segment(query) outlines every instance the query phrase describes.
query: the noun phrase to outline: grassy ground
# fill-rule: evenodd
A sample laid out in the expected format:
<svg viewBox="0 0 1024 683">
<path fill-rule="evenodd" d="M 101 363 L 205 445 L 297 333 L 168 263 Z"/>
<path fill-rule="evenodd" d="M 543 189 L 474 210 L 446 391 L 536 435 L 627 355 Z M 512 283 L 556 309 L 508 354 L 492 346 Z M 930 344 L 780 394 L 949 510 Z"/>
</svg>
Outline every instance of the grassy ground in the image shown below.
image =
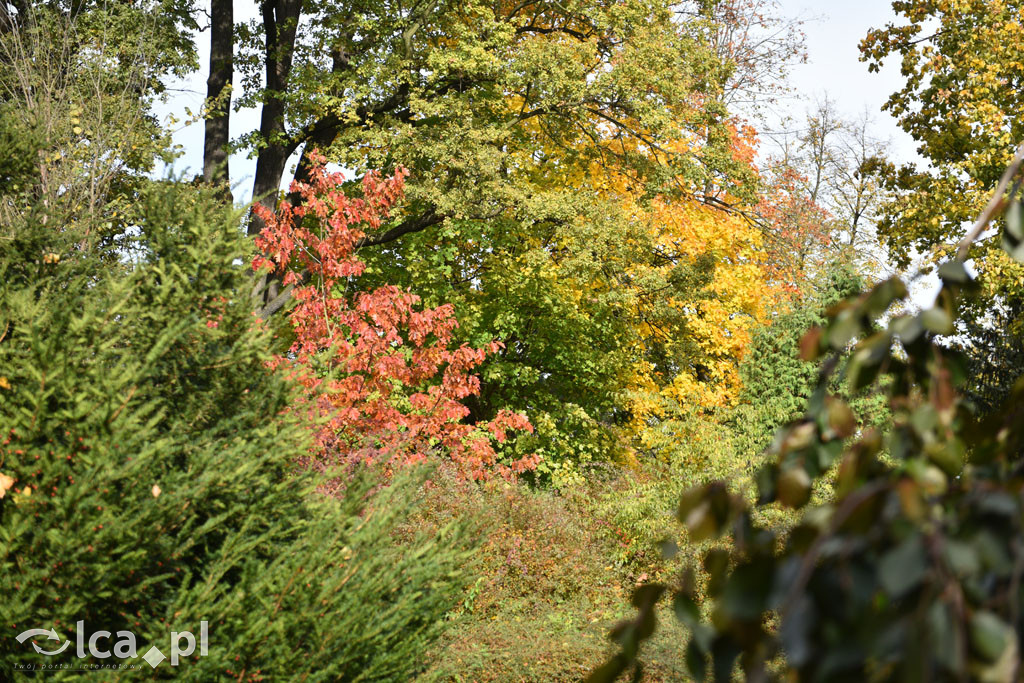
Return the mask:
<svg viewBox="0 0 1024 683">
<path fill-rule="evenodd" d="M 629 595 L 637 584 L 663 577 L 673 568 L 660 557 L 655 531 L 623 528 L 621 503 L 643 507 L 651 501 L 636 500 L 650 490 L 625 479 L 584 486 L 567 493 L 531 490 L 524 485 L 495 482 L 482 486 L 465 484 L 441 477 L 427 491 L 427 513 L 414 524 L 438 525 L 465 515 L 485 522 L 486 533 L 473 570 L 477 575 L 459 607 L 451 613 L 448 635 L 432 655 L 434 664 L 423 680 L 527 682 L 579 681 L 615 650 L 607 635 L 613 625 L 630 614 Z M 653 642 L 646 649 L 648 666 L 645 681 L 686 681 L 682 665 L 685 635 L 670 614 L 665 613 Z"/>
</svg>

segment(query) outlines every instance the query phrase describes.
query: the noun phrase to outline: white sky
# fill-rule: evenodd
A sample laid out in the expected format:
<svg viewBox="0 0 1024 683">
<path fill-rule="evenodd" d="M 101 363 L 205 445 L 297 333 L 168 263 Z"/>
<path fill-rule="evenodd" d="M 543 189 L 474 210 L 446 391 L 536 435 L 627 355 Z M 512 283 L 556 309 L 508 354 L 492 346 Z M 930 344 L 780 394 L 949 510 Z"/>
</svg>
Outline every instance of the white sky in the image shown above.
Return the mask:
<svg viewBox="0 0 1024 683">
<path fill-rule="evenodd" d="M 913 140 L 897 126 L 895 120 L 881 109 L 890 94 L 899 89 L 904 82 L 899 69 L 899 59 L 890 58 L 879 73 L 869 73 L 866 63 L 859 61 L 858 45 L 871 28 L 881 28 L 891 22 L 898 22 L 889 0 L 777 0 L 785 17 L 804 19 L 808 58 L 807 63 L 793 66 L 790 80 L 801 101 L 790 102 L 790 114 L 796 119 L 818 99 L 823 99 L 826 94 L 838 104 L 840 111 L 848 117 L 856 117 L 866 110 L 872 116 L 875 137 L 891 141 L 889 151 L 893 161 L 899 163 L 911 161 L 917 157 Z"/>
</svg>

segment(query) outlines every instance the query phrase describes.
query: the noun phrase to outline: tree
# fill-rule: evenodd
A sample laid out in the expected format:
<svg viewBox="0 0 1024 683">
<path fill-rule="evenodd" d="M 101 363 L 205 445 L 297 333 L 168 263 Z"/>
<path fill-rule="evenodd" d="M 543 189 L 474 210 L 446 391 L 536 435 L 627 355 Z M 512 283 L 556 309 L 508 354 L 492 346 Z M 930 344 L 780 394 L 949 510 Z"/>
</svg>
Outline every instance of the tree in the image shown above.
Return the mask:
<svg viewBox="0 0 1024 683">
<path fill-rule="evenodd" d="M 86 225 L 91 234 L 104 232 L 109 240 L 130 222 L 133 214 L 132 194 L 147 183 L 144 176 L 159 160 L 170 161 L 168 137 L 151 116 L 152 101 L 162 87 L 160 79 L 170 74 L 182 74 L 191 68 L 191 43 L 182 44 L 175 23 L 164 15 L 146 13 L 146 9 L 116 4 L 99 6 L 75 5 L 74 18 L 54 7 L 24 5 L 12 14 L 6 4 L 0 22 L 0 102 L 5 136 L 16 146 L 22 137 L 31 145 L 11 168 L 24 164 L 34 167 L 32 182 L 12 190 L 31 192 L 24 200 L 46 208 L 47 219 L 53 225 Z M 22 206 L 8 204 L 0 208 L 0 214 L 9 224 Z"/>
<path fill-rule="evenodd" d="M 298 391 L 292 381 L 268 367 L 273 342 L 267 329 L 253 318 L 249 298 L 251 242 L 238 231 L 241 216 L 189 183 L 146 179 L 154 158 L 165 152 L 141 98 L 151 61 L 129 55 L 105 15 L 40 13 L 0 35 L 3 99 L 0 120 L 0 500 L 0 588 L 4 593 L 0 677 L 13 678 L 15 664 L 39 665 L 39 655 L 13 637 L 29 628 L 53 627 L 64 640 L 75 640 L 76 621 L 84 621 L 88 632 L 131 630 L 143 655 L 152 643 L 165 651 L 170 629 L 198 631 L 201 619 L 209 622 L 209 652 L 175 670 L 190 680 L 317 675 L 339 680 L 414 678 L 428 663 L 423 658 L 463 586 L 470 530 L 457 525 L 441 529 L 434 539 L 402 529 L 415 509 L 425 473 L 403 477 L 381 492 L 374 471 L 354 467 L 333 498 L 315 493 L 325 479 L 295 466 L 311 446 L 310 429 L 284 412 Z M 54 677 L 79 677 L 81 672 L 57 671 Z M 72 649 L 61 663 L 76 665 Z M 395 543 L 400 531 L 410 546 Z"/>
<path fill-rule="evenodd" d="M 779 4 L 773 0 L 715 0 L 703 3 L 701 10 L 712 18 L 712 43 L 720 59 L 730 66 L 731 71 L 725 86 L 725 102 L 732 112 L 744 112 L 752 117 L 765 107 L 775 103 L 779 95 L 787 91 L 788 68 L 795 62 L 807 61 L 801 21 L 781 17 Z"/>
<path fill-rule="evenodd" d="M 900 193 L 886 208 L 880 228 L 898 265 L 907 267 L 914 251 L 925 253 L 951 246 L 986 202 L 1023 133 L 1017 112 L 1021 101 L 1017 89 L 1009 86 L 1017 79 L 1018 41 L 1022 28 L 1020 3 L 1015 1 L 992 3 L 959 3 L 954 6 L 923 0 L 894 3 L 894 10 L 907 21 L 872 30 L 861 43 L 862 59 L 875 71 L 888 56 L 900 56 L 906 85 L 891 95 L 885 107 L 919 145 L 917 152 L 929 162 L 931 168 L 919 170 L 907 165 L 892 178 Z M 995 257 L 991 249 L 977 250 L 975 256 Z"/>
<path fill-rule="evenodd" d="M 488 222 L 500 217 L 543 226 L 547 218 L 531 215 L 538 186 L 529 181 L 550 162 L 552 151 L 571 150 L 560 162 L 579 169 L 596 160 L 620 159 L 650 181 L 657 166 L 668 161 L 688 168 L 693 175 L 731 183 L 727 139 L 717 139 L 683 158 L 672 154 L 638 155 L 602 141 L 638 141 L 654 151 L 689 127 L 720 126 L 721 111 L 710 112 L 723 72 L 696 31 L 675 20 L 669 4 L 622 1 L 606 6 L 587 3 L 417 3 L 408 8 L 385 2 L 308 6 L 304 15 L 297 2 L 264 3 L 262 24 L 243 29 L 241 46 L 248 90 L 241 103 L 262 103 L 261 130 L 246 140 L 258 151 L 254 196 L 273 208 L 289 155 L 300 152 L 295 178 L 306 180 L 310 165 L 304 154 L 316 146 L 331 160 L 360 173 L 372 167 L 388 172 L 399 164 L 412 171 L 406 204 L 391 225 L 365 238 L 363 246 L 384 244 L 448 221 Z M 263 68 L 268 86 L 259 89 L 255 66 Z"/>
<path fill-rule="evenodd" d="M 815 242 L 800 249 L 802 262 L 815 253 L 820 258 L 831 259 L 837 250 L 849 250 L 865 276 L 874 277 L 882 270 L 881 250 L 877 244 L 876 223 L 888 195 L 884 185 L 884 175 L 891 166 L 885 154 L 885 143 L 870 135 L 871 120 L 866 111 L 857 119 L 847 119 L 837 111 L 835 103 L 826 96 L 806 117 L 804 127 L 798 131 L 786 131 L 779 135 L 779 154 L 772 160 L 768 171 L 781 191 L 788 193 L 798 190 L 802 197 L 792 199 L 790 212 L 793 216 L 810 215 L 824 233 Z M 807 205 L 801 210 L 796 210 L 801 204 Z"/>
<path fill-rule="evenodd" d="M 986 316 L 964 321 L 965 334 L 954 346 L 966 354 L 969 360 L 968 372 L 969 378 L 965 391 L 981 413 L 985 414 L 997 409 L 1008 399 L 1015 382 L 1021 376 L 1024 365 L 1024 341 L 1018 324 L 1023 313 L 1020 309 L 1024 301 L 1017 299 L 991 308 Z"/>
<path fill-rule="evenodd" d="M 491 439 L 503 442 L 509 429 L 533 429 L 524 416 L 502 409 L 492 420 L 472 425 L 462 422 L 470 411 L 460 401 L 479 393 L 481 383 L 470 371 L 501 345 L 492 341 L 487 349 L 449 348 L 456 323 L 450 304 L 416 311 L 420 298 L 393 285 L 347 294 L 366 267 L 354 252 L 367 227 L 378 227 L 402 193 L 406 172 L 400 168 L 394 177 L 381 181 L 373 173 L 363 176 L 361 198 L 349 199 L 341 189 L 343 175 L 324 172 L 322 157 L 312 156 L 311 184 L 294 182 L 291 191 L 303 199 L 297 207 L 283 200 L 276 215 L 257 204 L 256 212 L 265 226 L 255 245 L 264 256 L 256 256 L 253 268 L 283 271 L 282 283 L 295 286 L 296 305 L 288 314 L 296 338 L 287 355 L 275 358 L 275 365 L 291 366 L 309 391 L 307 419 L 313 424 L 327 420 L 318 431 L 314 462 L 323 468 L 337 461 L 406 464 L 421 462 L 440 449 L 453 459 L 469 477 L 484 478 L 493 468 L 504 473 L 521 473 L 537 466 L 537 455 L 528 455 L 506 465 L 498 463 Z"/>
<path fill-rule="evenodd" d="M 203 178 L 208 184 L 229 185 L 230 179 L 229 157 L 230 145 L 231 88 L 234 71 L 234 33 L 233 2 L 229 0 L 211 0 L 210 23 L 210 51 L 207 84 L 207 106 L 204 114 L 205 122 L 203 160 Z M 227 194 L 230 198 L 230 187 Z"/>
<path fill-rule="evenodd" d="M 909 165 L 888 171 L 888 181 L 895 194 L 884 207 L 878 228 L 895 263 L 905 267 L 918 253 L 928 264 L 946 258 L 972 216 L 982 208 L 1024 132 L 1018 113 L 1022 100 L 1014 85 L 1019 77 L 1020 48 L 1018 38 L 1024 31 L 1024 7 L 1017 1 L 993 3 L 960 3 L 948 8 L 942 3 L 912 1 L 893 5 L 906 21 L 871 31 L 861 44 L 862 58 L 874 70 L 888 57 L 900 55 L 906 85 L 889 97 L 886 107 L 918 144 L 918 153 L 929 163 L 926 169 Z M 983 372 L 985 385 L 975 387 L 976 394 L 1007 394 L 1020 372 L 1015 367 L 1013 350 L 1024 335 L 1021 302 L 1024 298 L 1024 269 L 1003 250 L 998 240 L 988 239 L 972 245 L 971 259 L 985 296 L 973 299 L 965 323 L 980 371 L 997 365 L 1008 372 Z M 992 345 L 986 330 L 992 327 L 1002 330 L 1008 343 Z M 1007 353 L 1003 359 L 988 355 L 1002 345 Z M 990 383 L 1000 377 L 999 387 Z"/>
<path fill-rule="evenodd" d="M 209 651 L 172 669 L 188 680 L 260 676 L 327 676 L 336 680 L 413 678 L 427 663 L 422 654 L 439 635 L 444 617 L 462 589 L 469 537 L 457 528 L 443 529 L 435 538 L 409 537 L 413 553 L 393 540 L 415 506 L 422 475 L 373 494 L 377 479 L 349 470 L 345 489 L 328 498 L 313 492 L 323 478 L 296 469 L 295 462 L 311 446 L 308 426 L 282 415 L 295 390 L 283 375 L 268 368 L 268 333 L 253 319 L 248 297 L 238 295 L 250 278 L 242 263 L 252 247 L 237 230 L 239 218 L 186 186 L 169 183 L 138 194 L 135 230 L 107 249 L 132 259 L 101 259 L 100 236 L 78 226 L 52 227 L 45 206 L 27 203 L 29 178 L 20 176 L 4 188 L 4 204 L 22 207 L 18 221 L 5 220 L 0 245 L 0 361 L 3 367 L 0 389 L 0 561 L 5 637 L 0 640 L 0 672 L 13 677 L 15 664 L 39 665 L 39 655 L 13 637 L 28 628 L 55 627 L 63 640 L 74 640 L 78 621 L 88 631 L 133 632 L 139 657 L 154 643 L 165 652 L 170 630 L 199 632 L 201 619 L 209 623 Z M 75 669 L 74 649 L 56 658 Z M 78 671 L 55 671 L 57 677 L 80 676 Z"/>
<path fill-rule="evenodd" d="M 634 381 L 631 412 L 641 443 L 671 445 L 677 435 L 665 424 L 681 414 L 713 414 L 733 406 L 741 389 L 739 367 L 750 346 L 752 334 L 788 296 L 773 278 L 773 268 L 761 226 L 742 215 L 744 208 L 738 199 L 724 194 L 716 204 L 659 197 L 648 206 L 637 205 L 631 210 L 650 225 L 660 260 L 649 269 L 666 282 L 673 283 L 687 264 L 703 276 L 699 280 L 691 277 L 683 288 L 663 288 L 657 296 L 660 304 L 645 315 L 641 327 L 642 353 Z M 754 152 L 752 130 L 736 131 L 734 154 L 752 163 Z M 722 208 L 732 206 L 735 212 Z"/>
<path fill-rule="evenodd" d="M 497 338 L 505 345 L 481 366 L 482 391 L 466 399 L 471 421 L 491 420 L 505 407 L 528 413 L 538 433 L 508 445 L 518 456 L 539 452 L 548 463 L 607 459 L 623 449 L 615 427 L 627 418 L 617 392 L 632 364 L 630 297 L 617 291 L 630 264 L 658 258 L 625 236 L 638 233 L 618 206 L 621 198 L 585 180 L 598 168 L 626 175 L 641 193 L 749 197 L 756 176 L 732 154 L 733 126 L 722 100 L 723 83 L 734 72 L 709 43 L 719 17 L 693 12 L 676 15 L 673 4 L 622 0 L 612 3 L 415 3 L 365 2 L 327 5 L 265 2 L 260 21 L 240 27 L 237 64 L 246 84 L 235 105 L 261 104 L 261 127 L 238 143 L 258 155 L 253 195 L 269 209 L 276 205 L 288 158 L 296 154 L 295 179 L 309 182 L 313 147 L 360 177 L 372 168 L 390 174 L 399 166 L 410 169 L 403 200 L 384 224 L 364 235 L 357 246 L 370 271 L 356 287 L 395 285 L 418 292 L 431 307 L 450 302 L 461 325 L 453 340 L 479 347 Z M 268 316 L 290 300 L 292 289 L 270 274 L 258 284 L 260 316 Z M 701 143 L 672 147 L 671 142 L 696 136 Z M 257 234 L 264 225 L 256 214 L 249 231 Z"/>
<path fill-rule="evenodd" d="M 807 329 L 826 323 L 826 311 L 861 290 L 863 283 L 853 263 L 836 262 L 816 280 L 807 281 L 802 292 L 792 298 L 788 306 L 776 312 L 773 318 L 755 330 L 748 351 L 739 368 L 741 384 L 737 408 L 730 417 L 734 422 L 739 450 L 748 456 L 760 455 L 767 449 L 778 430 L 803 415 L 813 394 L 819 368 L 817 363 L 799 358 L 800 340 Z M 832 389 L 841 392 L 841 386 Z"/>
</svg>

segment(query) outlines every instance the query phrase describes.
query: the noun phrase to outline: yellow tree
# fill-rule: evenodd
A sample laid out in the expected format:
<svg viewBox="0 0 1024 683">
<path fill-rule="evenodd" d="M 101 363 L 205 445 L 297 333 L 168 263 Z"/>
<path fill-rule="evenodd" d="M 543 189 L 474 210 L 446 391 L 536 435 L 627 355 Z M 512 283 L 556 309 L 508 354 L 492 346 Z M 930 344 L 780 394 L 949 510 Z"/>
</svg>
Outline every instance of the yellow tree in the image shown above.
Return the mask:
<svg viewBox="0 0 1024 683">
<path fill-rule="evenodd" d="M 886 57 L 899 56 L 906 84 L 890 96 L 886 107 L 919 144 L 917 152 L 929 162 L 925 169 L 911 166 L 891 170 L 890 179 L 898 194 L 886 207 L 879 229 L 896 261 L 905 266 L 917 252 L 930 256 L 937 262 L 952 253 L 953 246 L 983 206 L 1024 135 L 1022 76 L 1024 69 L 1024 3 L 1019 0 L 905 0 L 892 5 L 902 20 L 870 32 L 861 45 L 864 60 L 875 70 Z M 1024 266 L 1009 257 L 997 238 L 982 240 L 972 246 L 970 254 L 985 296 L 963 303 L 971 309 L 965 319 L 965 338 L 972 347 L 972 397 L 991 408 L 1006 396 L 1024 361 Z"/>
<path fill-rule="evenodd" d="M 751 218 L 755 208 L 727 191 L 663 194 L 650 198 L 635 190 L 626 177 L 611 173 L 600 183 L 606 190 L 617 194 L 653 258 L 629 264 L 624 280 L 636 303 L 636 340 L 639 350 L 627 381 L 628 435 L 639 451 L 657 453 L 677 442 L 683 418 L 708 416 L 734 405 L 741 387 L 738 367 L 750 345 L 752 330 L 769 323 L 771 314 L 786 304 L 793 277 L 780 278 L 777 250 L 768 248 L 766 231 L 775 226 Z M 732 154 L 735 162 L 747 165 L 753 174 L 754 130 L 732 128 Z M 672 184 L 679 186 L 686 181 L 675 177 Z M 674 147 L 681 148 L 690 143 L 677 142 Z"/>
</svg>

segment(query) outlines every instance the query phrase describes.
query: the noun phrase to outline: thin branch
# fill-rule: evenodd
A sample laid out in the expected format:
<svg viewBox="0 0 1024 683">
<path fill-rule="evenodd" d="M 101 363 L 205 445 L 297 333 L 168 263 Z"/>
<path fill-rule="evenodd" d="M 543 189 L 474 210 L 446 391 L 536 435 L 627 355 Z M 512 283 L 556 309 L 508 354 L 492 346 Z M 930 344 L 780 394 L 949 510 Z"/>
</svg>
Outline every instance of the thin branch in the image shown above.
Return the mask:
<svg viewBox="0 0 1024 683">
<path fill-rule="evenodd" d="M 985 230 L 991 221 L 1005 205 L 1004 195 L 1010 183 L 1024 164 L 1024 142 L 1017 149 L 1015 156 L 1005 171 L 994 193 L 974 224 L 959 244 L 956 255 L 956 260 L 962 262 L 966 260 L 970 248 Z"/>
</svg>

